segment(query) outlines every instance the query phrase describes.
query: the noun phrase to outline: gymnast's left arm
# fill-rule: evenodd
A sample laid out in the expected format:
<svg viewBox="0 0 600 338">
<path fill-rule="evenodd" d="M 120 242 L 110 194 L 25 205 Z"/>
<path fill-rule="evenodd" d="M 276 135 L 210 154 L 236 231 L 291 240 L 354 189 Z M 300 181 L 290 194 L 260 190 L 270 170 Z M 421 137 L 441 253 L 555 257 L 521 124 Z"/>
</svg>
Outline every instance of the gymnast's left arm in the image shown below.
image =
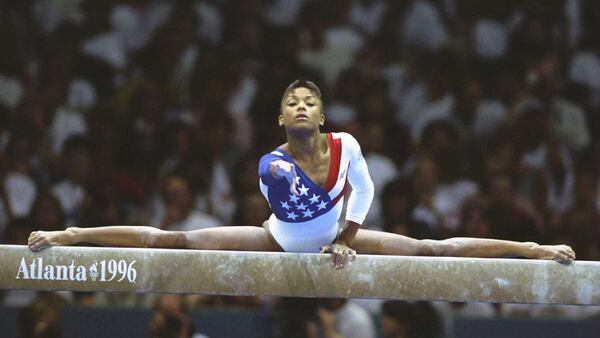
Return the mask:
<svg viewBox="0 0 600 338">
<path fill-rule="evenodd" d="M 360 226 L 363 222 L 367 214 L 372 202 L 374 194 L 374 186 L 370 176 L 366 162 L 361 152 L 359 144 L 353 137 L 348 135 L 347 141 L 351 152 L 351 158 L 347 177 L 352 189 L 348 200 L 345 223 L 342 231 L 332 245 L 326 247 L 323 251 L 332 253 L 332 265 L 338 268 L 342 268 L 349 261 L 355 260 L 356 253 L 352 248 L 352 243 Z"/>
</svg>

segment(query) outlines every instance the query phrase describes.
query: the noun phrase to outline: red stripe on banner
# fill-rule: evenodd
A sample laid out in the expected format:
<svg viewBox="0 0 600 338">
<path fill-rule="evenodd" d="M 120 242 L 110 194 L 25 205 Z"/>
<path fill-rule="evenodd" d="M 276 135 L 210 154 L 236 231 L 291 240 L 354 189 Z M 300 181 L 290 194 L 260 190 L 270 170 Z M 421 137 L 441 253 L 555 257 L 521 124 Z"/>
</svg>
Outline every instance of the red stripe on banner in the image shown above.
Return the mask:
<svg viewBox="0 0 600 338">
<path fill-rule="evenodd" d="M 340 167 L 341 157 L 341 152 L 342 148 L 341 139 L 333 139 L 332 133 L 328 133 L 327 137 L 330 149 L 330 164 L 328 176 L 325 186 L 325 189 L 328 193 L 334 187 L 338 179 L 338 175 Z"/>
</svg>

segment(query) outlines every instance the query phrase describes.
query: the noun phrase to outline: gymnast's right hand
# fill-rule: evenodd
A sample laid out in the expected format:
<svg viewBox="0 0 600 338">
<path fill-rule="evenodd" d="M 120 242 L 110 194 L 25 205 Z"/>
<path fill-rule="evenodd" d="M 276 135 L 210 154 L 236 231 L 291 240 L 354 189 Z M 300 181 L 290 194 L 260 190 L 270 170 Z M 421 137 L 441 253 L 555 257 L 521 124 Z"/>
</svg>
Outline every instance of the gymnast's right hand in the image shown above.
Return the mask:
<svg viewBox="0 0 600 338">
<path fill-rule="evenodd" d="M 31 251 L 39 251 L 52 246 L 56 246 L 69 245 L 69 230 L 65 230 L 63 231 L 35 231 L 31 233 L 28 239 L 28 245 Z"/>
<path fill-rule="evenodd" d="M 295 165 L 286 161 L 280 160 L 275 160 L 270 163 L 269 169 L 272 176 L 276 178 L 286 178 L 286 179 L 290 185 L 290 192 L 295 195 L 299 195 L 297 188 L 298 181 L 298 177 L 296 172 Z"/>
</svg>

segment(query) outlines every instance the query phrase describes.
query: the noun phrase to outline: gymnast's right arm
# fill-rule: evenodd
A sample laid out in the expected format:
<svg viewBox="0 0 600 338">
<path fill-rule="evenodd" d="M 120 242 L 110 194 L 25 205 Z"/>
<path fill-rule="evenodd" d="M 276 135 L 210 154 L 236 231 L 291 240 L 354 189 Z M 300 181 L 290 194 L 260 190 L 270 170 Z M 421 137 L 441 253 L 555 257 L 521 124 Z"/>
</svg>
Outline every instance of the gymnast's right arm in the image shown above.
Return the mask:
<svg viewBox="0 0 600 338">
<path fill-rule="evenodd" d="M 80 243 L 90 243 L 104 246 L 127 247 L 168 248 L 188 248 L 188 237 L 186 232 L 176 231 L 166 231 L 147 226 L 107 226 L 103 227 L 84 228 L 72 227 L 62 231 L 35 231 L 30 234 L 28 241 L 29 248 L 33 251 L 38 251 L 51 246 L 55 246 L 72 245 Z"/>
<path fill-rule="evenodd" d="M 282 178 L 286 179 L 290 185 L 290 192 L 295 195 L 299 195 L 297 188 L 297 175 L 294 164 L 280 159 L 279 157 L 272 154 L 265 154 L 259 161 L 259 176 L 262 183 L 268 186 L 274 184 Z"/>
</svg>

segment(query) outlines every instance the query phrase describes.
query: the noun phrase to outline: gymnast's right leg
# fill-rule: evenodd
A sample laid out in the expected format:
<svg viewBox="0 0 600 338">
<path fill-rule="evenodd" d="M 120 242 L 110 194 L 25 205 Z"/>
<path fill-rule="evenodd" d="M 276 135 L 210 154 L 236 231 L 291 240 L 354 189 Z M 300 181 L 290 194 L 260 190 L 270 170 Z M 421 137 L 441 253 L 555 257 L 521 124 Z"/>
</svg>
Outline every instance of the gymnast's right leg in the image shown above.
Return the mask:
<svg viewBox="0 0 600 338">
<path fill-rule="evenodd" d="M 443 240 L 419 240 L 396 234 L 369 230 L 359 229 L 352 247 L 360 254 L 436 256 L 492 258 L 509 257 L 522 257 L 538 259 L 552 259 L 564 263 L 568 263 L 575 259 L 575 252 L 567 245 L 542 245 L 532 242 L 519 242 L 503 240 L 480 238 L 451 238 Z"/>
<path fill-rule="evenodd" d="M 38 251 L 51 246 L 72 245 L 79 243 L 90 243 L 104 246 L 188 249 L 222 250 L 259 251 L 283 251 L 272 238 L 267 227 L 241 226 L 224 226 L 191 231 L 166 231 L 151 227 L 143 226 L 104 226 L 106 227 L 82 228 L 69 228 L 63 231 L 35 231 L 30 234 L 28 244 L 31 250 Z"/>
</svg>

